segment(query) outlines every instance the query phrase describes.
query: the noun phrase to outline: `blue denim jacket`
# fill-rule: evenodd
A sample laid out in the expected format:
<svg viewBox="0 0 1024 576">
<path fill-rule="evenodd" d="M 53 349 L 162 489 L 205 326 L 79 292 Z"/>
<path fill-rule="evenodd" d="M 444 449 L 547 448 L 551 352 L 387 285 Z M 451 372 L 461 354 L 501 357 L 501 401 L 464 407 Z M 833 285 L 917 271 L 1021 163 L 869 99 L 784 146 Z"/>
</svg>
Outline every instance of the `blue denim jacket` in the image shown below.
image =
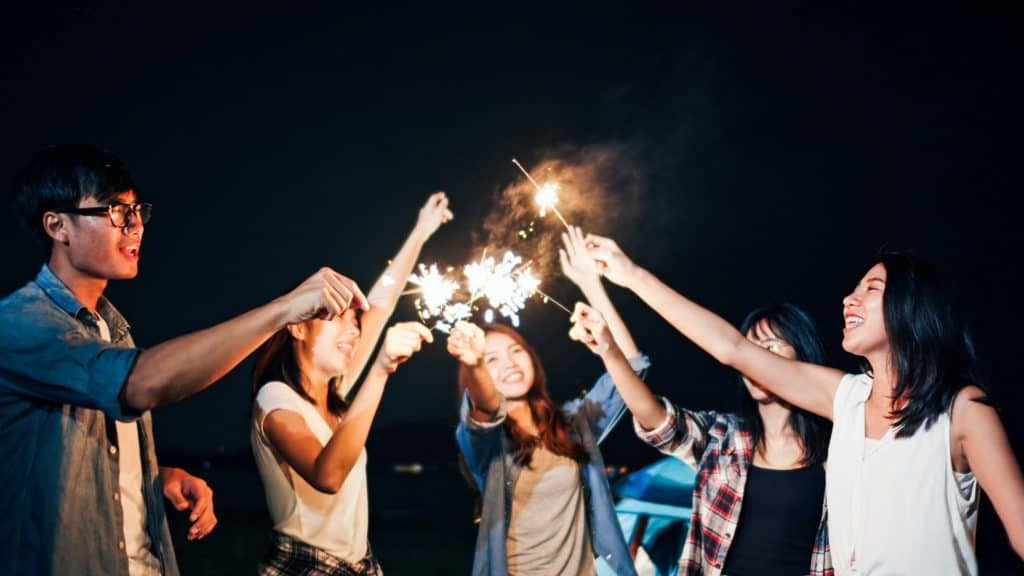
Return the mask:
<svg viewBox="0 0 1024 576">
<path fill-rule="evenodd" d="M 468 393 L 463 399 L 456 436 L 459 447 L 482 495 L 482 509 L 473 567 L 474 576 L 507 575 L 506 539 L 513 492 L 521 467 L 516 464 L 509 451 L 502 423 L 505 417 L 504 398 L 494 421 L 483 425 L 471 421 Z M 584 445 L 589 459 L 580 472 L 587 500 L 588 525 L 594 550 L 619 576 L 635 576 L 635 570 L 614 509 L 614 503 L 598 445 L 613 428 L 625 411 L 625 405 L 610 376 L 605 372 L 586 394 L 563 405 L 562 410 Z M 642 377 L 650 364 L 646 355 L 630 360 L 631 367 Z"/>
<path fill-rule="evenodd" d="M 114 419 L 138 421 L 147 527 L 154 555 L 161 560 L 164 575 L 176 576 L 178 572 L 162 501 L 162 488 L 155 456 L 150 414 L 127 414 L 118 397 L 138 354 L 130 336 L 127 322 L 107 300 L 101 297 L 96 311 L 110 327 L 111 343 L 101 340 L 95 317 L 77 301 L 65 285 L 44 265 L 36 279 L 0 301 L 0 487 L 0 575 L 59 574 L 128 576 L 118 482 L 119 467 Z"/>
</svg>

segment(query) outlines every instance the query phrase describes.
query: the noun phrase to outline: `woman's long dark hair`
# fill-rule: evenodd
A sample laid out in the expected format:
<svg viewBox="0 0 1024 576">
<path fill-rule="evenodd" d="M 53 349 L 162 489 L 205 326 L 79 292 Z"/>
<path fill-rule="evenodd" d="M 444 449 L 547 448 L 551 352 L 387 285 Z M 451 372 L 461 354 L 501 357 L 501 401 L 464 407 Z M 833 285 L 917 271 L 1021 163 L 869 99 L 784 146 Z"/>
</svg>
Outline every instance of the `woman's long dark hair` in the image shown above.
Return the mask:
<svg viewBox="0 0 1024 576">
<path fill-rule="evenodd" d="M 509 336 L 528 353 L 533 367 L 534 381 L 526 396 L 532 417 L 539 431 L 539 437 L 531 436 L 510 418 L 505 419 L 504 429 L 510 442 L 510 448 L 518 465 L 526 467 L 530 466 L 534 448 L 541 444 L 551 452 L 570 458 L 579 463 L 587 461 L 587 454 L 584 447 L 572 432 L 560 407 L 554 404 L 547 391 L 546 376 L 536 352 L 516 330 L 501 324 L 491 324 L 486 327 L 486 332 L 496 332 Z M 473 379 L 471 368 L 461 363 L 458 374 L 460 398 Z"/>
<path fill-rule="evenodd" d="M 967 385 L 977 384 L 975 348 L 967 325 L 958 313 L 952 288 L 929 263 L 909 253 L 886 251 L 881 253 L 878 260 L 887 270 L 883 298 L 885 327 L 892 361 L 897 376 L 893 398 L 908 400 L 902 409 L 892 410 L 898 430 L 897 437 L 910 437 L 923 424 L 926 430 L 942 413 L 949 411 L 958 392 Z M 976 399 L 987 404 L 988 398 Z"/>
<path fill-rule="evenodd" d="M 294 390 L 303 398 L 315 405 L 314 399 L 310 397 L 302 385 L 305 376 L 300 372 L 294 349 L 295 342 L 287 328 L 282 328 L 264 343 L 256 352 L 256 361 L 252 371 L 252 392 L 254 396 L 264 384 L 273 381 L 282 381 Z M 328 411 L 339 417 L 347 409 L 348 404 L 341 394 L 339 383 L 340 378 L 331 378 L 328 384 Z"/>
<path fill-rule="evenodd" d="M 797 306 L 787 303 L 759 308 L 751 312 L 744 320 L 740 328 L 742 333 L 746 334 L 762 322 L 766 322 L 775 336 L 789 344 L 796 350 L 796 360 L 817 364 L 824 364 L 824 352 L 813 322 L 809 315 Z M 824 461 L 827 457 L 828 447 L 831 431 L 831 423 L 826 419 L 790 405 L 789 426 L 800 439 L 803 451 L 801 464 L 808 465 Z M 758 410 L 758 404 L 752 397 L 743 382 L 743 376 L 739 374 L 740 394 L 740 413 L 749 428 L 755 450 L 764 449 L 764 425 Z"/>
</svg>

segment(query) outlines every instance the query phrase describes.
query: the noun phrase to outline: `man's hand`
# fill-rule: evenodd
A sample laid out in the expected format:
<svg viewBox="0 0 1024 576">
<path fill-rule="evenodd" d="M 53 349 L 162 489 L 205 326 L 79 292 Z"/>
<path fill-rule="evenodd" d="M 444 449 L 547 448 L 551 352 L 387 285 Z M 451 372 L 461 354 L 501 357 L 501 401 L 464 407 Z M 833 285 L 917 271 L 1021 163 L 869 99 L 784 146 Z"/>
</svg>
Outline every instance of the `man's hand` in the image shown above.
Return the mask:
<svg viewBox="0 0 1024 576">
<path fill-rule="evenodd" d="M 163 494 L 178 511 L 190 510 L 189 520 L 192 524 L 188 532 L 187 540 L 191 541 L 201 539 L 210 533 L 218 522 L 214 513 L 213 498 L 213 491 L 204 480 L 191 475 L 181 468 L 160 467 L 160 472 L 163 488 Z"/>
<path fill-rule="evenodd" d="M 367 310 L 369 306 L 366 297 L 354 281 L 325 266 L 319 270 L 290 292 L 282 297 L 287 305 L 286 323 L 296 323 L 315 318 L 330 320 L 351 308 Z"/>
</svg>

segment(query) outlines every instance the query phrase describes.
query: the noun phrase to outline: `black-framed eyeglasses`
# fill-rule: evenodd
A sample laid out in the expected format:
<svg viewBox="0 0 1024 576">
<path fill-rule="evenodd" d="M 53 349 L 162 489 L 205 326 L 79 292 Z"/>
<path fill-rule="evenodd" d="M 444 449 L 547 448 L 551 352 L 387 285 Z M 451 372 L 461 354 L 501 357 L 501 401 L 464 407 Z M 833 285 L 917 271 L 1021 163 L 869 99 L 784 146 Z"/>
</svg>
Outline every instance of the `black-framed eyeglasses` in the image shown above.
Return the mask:
<svg viewBox="0 0 1024 576">
<path fill-rule="evenodd" d="M 87 216 L 108 216 L 112 225 L 118 228 L 125 228 L 129 223 L 129 216 L 132 222 L 145 224 L 150 220 L 152 212 L 152 203 L 114 203 L 103 206 L 90 207 L 61 210 L 61 212 Z"/>
</svg>

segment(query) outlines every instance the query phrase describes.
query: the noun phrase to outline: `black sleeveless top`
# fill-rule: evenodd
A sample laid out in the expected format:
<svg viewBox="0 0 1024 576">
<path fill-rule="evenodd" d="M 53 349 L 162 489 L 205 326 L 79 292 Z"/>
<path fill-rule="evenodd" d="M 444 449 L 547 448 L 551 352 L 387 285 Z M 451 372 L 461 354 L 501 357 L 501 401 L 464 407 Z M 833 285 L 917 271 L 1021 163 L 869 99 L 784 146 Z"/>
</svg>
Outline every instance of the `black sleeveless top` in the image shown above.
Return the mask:
<svg viewBox="0 0 1024 576">
<path fill-rule="evenodd" d="M 722 573 L 729 576 L 791 576 L 808 574 L 811 563 L 811 556 L 822 514 L 825 486 L 825 473 L 822 465 L 815 464 L 804 468 L 785 470 L 766 469 L 751 465 L 748 473 L 739 522 L 732 542 L 726 556 L 726 561 Z"/>
</svg>

